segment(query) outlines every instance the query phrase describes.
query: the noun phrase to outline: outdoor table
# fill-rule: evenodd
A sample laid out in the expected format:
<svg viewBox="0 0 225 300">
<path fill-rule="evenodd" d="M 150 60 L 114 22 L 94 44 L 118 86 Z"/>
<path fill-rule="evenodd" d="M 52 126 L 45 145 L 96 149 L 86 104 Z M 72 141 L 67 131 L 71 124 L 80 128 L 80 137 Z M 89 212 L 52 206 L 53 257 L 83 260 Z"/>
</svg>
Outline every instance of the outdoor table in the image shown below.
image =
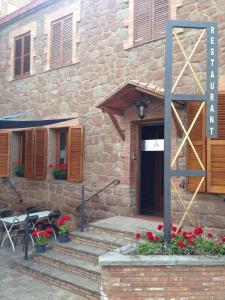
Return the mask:
<svg viewBox="0 0 225 300">
<path fill-rule="evenodd" d="M 14 251 L 15 251 L 15 247 L 11 237 L 10 234 L 11 231 L 14 225 L 25 223 L 27 216 L 27 214 L 21 214 L 23 215 L 7 217 L 3 218 L 0 218 L 0 222 L 2 222 L 4 226 L 6 233 L 2 241 L 1 246 L 2 247 L 4 243 L 4 242 L 7 238 L 8 237 L 11 243 L 13 250 Z M 37 216 L 40 218 L 38 219 L 47 218 L 51 211 L 39 211 L 41 212 L 30 213 L 29 216 Z M 7 224 L 11 224 L 10 228 L 9 229 L 7 228 Z M 48 221 L 49 223 L 49 220 Z"/>
</svg>

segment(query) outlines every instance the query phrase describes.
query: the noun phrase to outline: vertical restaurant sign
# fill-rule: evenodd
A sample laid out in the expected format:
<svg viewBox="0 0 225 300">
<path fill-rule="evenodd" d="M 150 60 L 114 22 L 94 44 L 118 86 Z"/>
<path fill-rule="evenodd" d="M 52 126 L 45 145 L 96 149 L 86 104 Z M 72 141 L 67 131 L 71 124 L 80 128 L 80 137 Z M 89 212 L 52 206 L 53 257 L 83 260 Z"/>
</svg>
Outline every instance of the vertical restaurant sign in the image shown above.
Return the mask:
<svg viewBox="0 0 225 300">
<path fill-rule="evenodd" d="M 218 29 L 216 23 L 210 23 L 207 33 L 207 62 L 207 91 L 206 96 L 207 94 L 206 109 L 206 138 L 217 138 L 217 117 L 218 103 L 217 105 L 218 99 Z"/>
</svg>

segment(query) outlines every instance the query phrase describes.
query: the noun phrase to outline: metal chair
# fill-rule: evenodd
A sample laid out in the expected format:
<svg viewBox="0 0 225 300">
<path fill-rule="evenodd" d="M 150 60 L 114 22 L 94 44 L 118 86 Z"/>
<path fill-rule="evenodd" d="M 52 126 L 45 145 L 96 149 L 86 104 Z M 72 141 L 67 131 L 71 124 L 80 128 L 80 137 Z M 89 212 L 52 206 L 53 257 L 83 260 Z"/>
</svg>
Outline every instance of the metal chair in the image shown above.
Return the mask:
<svg viewBox="0 0 225 300">
<path fill-rule="evenodd" d="M 50 213 L 49 212 L 48 219 L 48 223 L 44 223 L 41 227 L 42 230 L 46 229 L 48 227 L 52 228 L 53 236 L 54 234 L 55 239 L 57 239 L 57 221 L 61 214 L 61 212 L 59 211 L 54 211 Z"/>
<path fill-rule="evenodd" d="M 28 226 L 28 233 L 32 242 L 32 243 L 34 247 L 34 241 L 32 236 L 32 232 L 36 229 L 37 229 L 37 225 L 39 217 L 37 216 L 39 215 L 34 215 L 29 217 Z M 17 243 L 17 241 L 19 236 L 21 237 L 21 241 L 24 241 L 25 235 L 25 228 L 18 230 L 17 235 L 16 234 L 15 247 Z M 27 221 L 27 217 L 25 220 L 25 224 Z M 15 223 L 16 223 L 16 218 L 14 219 Z"/>
</svg>

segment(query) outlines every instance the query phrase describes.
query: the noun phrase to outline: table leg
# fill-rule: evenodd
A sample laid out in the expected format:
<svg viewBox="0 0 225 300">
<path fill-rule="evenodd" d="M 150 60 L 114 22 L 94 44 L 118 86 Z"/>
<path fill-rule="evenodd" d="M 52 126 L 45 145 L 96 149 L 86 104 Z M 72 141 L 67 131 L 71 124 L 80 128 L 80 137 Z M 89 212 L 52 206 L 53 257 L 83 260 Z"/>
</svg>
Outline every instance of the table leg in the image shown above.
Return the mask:
<svg viewBox="0 0 225 300">
<path fill-rule="evenodd" d="M 12 239 L 10 235 L 10 231 L 12 230 L 14 224 L 11 225 L 9 229 L 9 231 L 5 223 L 3 221 L 3 224 L 5 228 L 6 233 L 2 241 L 1 246 L 2 247 L 4 243 L 4 242 L 7 238 L 8 237 L 11 243 L 13 250 L 14 252 L 15 250 L 15 249 Z"/>
</svg>

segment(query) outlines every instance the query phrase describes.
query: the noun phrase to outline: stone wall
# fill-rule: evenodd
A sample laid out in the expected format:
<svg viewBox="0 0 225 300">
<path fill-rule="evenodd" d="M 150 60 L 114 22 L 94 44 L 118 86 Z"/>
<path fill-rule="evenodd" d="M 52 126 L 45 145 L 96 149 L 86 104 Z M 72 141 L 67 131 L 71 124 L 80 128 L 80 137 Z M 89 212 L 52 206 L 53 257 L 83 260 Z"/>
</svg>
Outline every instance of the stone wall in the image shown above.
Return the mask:
<svg viewBox="0 0 225 300">
<path fill-rule="evenodd" d="M 164 62 L 165 40 L 162 39 L 127 49 L 125 45 L 129 39 L 129 27 L 127 22 L 129 15 L 129 1 L 113 0 L 98 1 L 90 0 L 81 1 L 80 20 L 77 24 L 77 62 L 72 65 L 54 70 L 46 71 L 48 44 L 48 37 L 45 31 L 46 16 L 55 11 L 62 11 L 75 1 L 67 0 L 60 0 L 44 8 L 5 27 L 0 30 L 0 76 L 1 80 L 0 91 L 0 110 L 2 115 L 12 114 L 19 111 L 32 110 L 28 118 L 41 118 L 79 115 L 79 124 L 83 124 L 85 133 L 84 146 L 84 179 L 82 183 L 73 183 L 62 181 L 55 181 L 49 171 L 46 181 L 37 181 L 13 177 L 15 183 L 24 200 L 21 205 L 7 185 L 1 185 L 0 196 L 8 203 L 22 210 L 26 206 L 36 205 L 42 208 L 53 209 L 57 208 L 69 213 L 74 213 L 74 208 L 79 204 L 81 184 L 85 185 L 85 198 L 106 185 L 116 177 L 121 178 L 121 184 L 110 188 L 94 199 L 87 207 L 88 216 L 92 218 L 102 218 L 114 215 L 131 215 L 137 213 L 135 202 L 137 198 L 135 179 L 133 175 L 136 167 L 130 156 L 136 145 L 131 146 L 130 141 L 134 140 L 132 122 L 137 121 L 135 107 L 130 107 L 125 113 L 124 117 L 117 117 L 126 137 L 125 143 L 121 139 L 108 116 L 94 107 L 104 97 L 123 82 L 133 79 L 154 84 L 159 87 L 164 87 Z M 36 26 L 36 36 L 34 40 L 33 66 L 34 74 L 24 79 L 11 80 L 11 43 L 9 39 L 10 33 L 30 23 Z M 225 73 L 225 46 L 223 38 L 225 9 L 222 0 L 199 1 L 185 0 L 178 10 L 178 18 L 197 20 L 210 20 L 219 22 L 220 41 L 219 72 L 221 76 Z M 152 121 L 156 118 L 163 118 L 163 102 L 156 101 L 151 104 L 151 112 L 146 116 L 146 120 Z M 216 199 L 208 195 L 211 200 L 211 206 L 215 213 Z M 181 210 L 174 205 L 174 210 L 179 214 Z"/>
</svg>

